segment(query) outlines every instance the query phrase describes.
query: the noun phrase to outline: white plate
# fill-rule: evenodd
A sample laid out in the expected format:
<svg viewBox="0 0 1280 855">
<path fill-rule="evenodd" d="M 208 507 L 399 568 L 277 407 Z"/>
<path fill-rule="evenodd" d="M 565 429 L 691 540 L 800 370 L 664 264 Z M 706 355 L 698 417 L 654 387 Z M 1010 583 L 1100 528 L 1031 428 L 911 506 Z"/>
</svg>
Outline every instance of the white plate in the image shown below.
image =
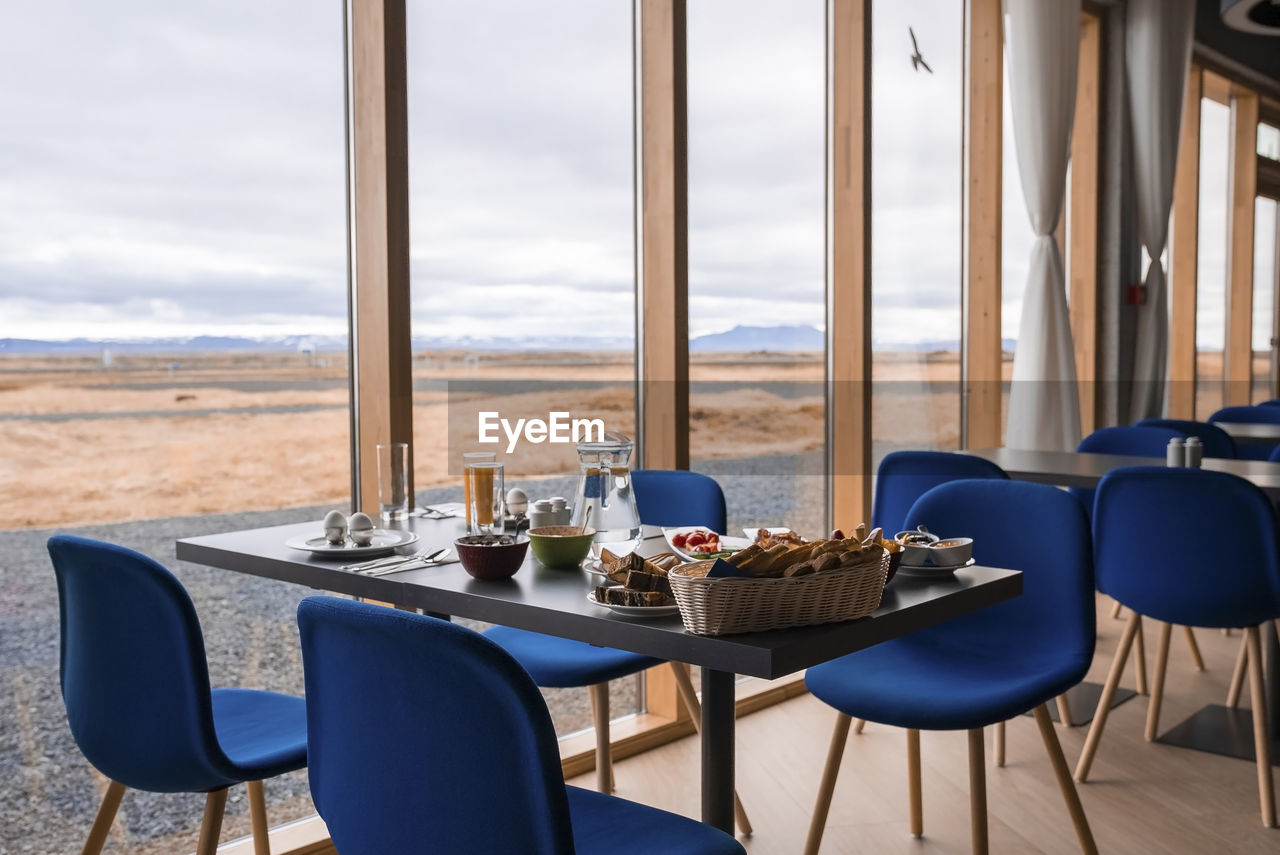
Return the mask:
<svg viewBox="0 0 1280 855">
<path fill-rule="evenodd" d="M 394 551 L 398 547 L 414 543 L 419 539 L 416 533 L 403 530 L 374 529 L 372 542 L 367 546 L 357 546 L 348 538 L 340 545 L 330 544 L 323 534 L 311 536 L 299 535 L 286 540 L 285 545 L 291 548 L 307 551 L 317 556 L 342 558 L 353 557 L 371 557 Z"/>
<path fill-rule="evenodd" d="M 709 531 L 705 526 L 682 526 L 680 527 L 663 527 L 662 532 L 670 550 L 679 557 L 688 561 L 704 560 L 708 557 L 704 554 L 689 552 L 683 549 L 675 547 L 672 543 L 672 538 L 678 533 L 689 533 L 700 530 Z M 719 541 L 722 550 L 738 551 L 750 545 L 752 541 L 744 537 L 736 537 L 721 535 Z"/>
<path fill-rule="evenodd" d="M 780 527 L 744 527 L 743 531 L 748 540 L 755 542 L 756 536 L 759 530 L 763 528 L 772 535 L 779 535 L 794 532 L 790 527 L 782 526 Z"/>
<path fill-rule="evenodd" d="M 956 570 L 976 564 L 974 559 L 972 558 L 962 564 L 948 565 L 916 565 L 900 564 L 896 575 L 920 578 L 938 578 L 952 575 Z"/>
<path fill-rule="evenodd" d="M 629 617 L 640 617 L 645 618 L 670 616 L 679 613 L 679 606 L 674 603 L 663 606 L 628 606 L 599 602 L 595 597 L 595 591 L 590 591 L 587 595 L 588 601 L 595 605 L 607 608 L 619 615 Z"/>
</svg>

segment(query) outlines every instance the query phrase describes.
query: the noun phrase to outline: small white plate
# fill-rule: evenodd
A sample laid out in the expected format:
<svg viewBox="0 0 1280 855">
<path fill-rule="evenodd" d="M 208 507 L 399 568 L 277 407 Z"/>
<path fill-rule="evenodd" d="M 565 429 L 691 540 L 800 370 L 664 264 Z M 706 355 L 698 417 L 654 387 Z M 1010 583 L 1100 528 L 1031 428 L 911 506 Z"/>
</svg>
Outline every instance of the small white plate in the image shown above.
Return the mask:
<svg viewBox="0 0 1280 855">
<path fill-rule="evenodd" d="M 672 542 L 672 538 L 677 534 L 683 533 L 687 534 L 696 531 L 710 531 L 705 526 L 682 526 L 680 527 L 663 527 L 662 532 L 670 550 L 679 557 L 687 561 L 707 560 L 707 554 L 691 552 L 681 548 L 677 548 Z M 752 542 L 749 538 L 719 535 L 719 543 L 722 551 L 736 552 L 749 546 Z"/>
<path fill-rule="evenodd" d="M 372 529 L 372 542 L 367 546 L 357 546 L 348 538 L 340 545 L 331 544 L 323 534 L 314 536 L 300 535 L 287 539 L 285 545 L 291 548 L 307 551 L 317 556 L 342 558 L 353 557 L 371 557 L 391 552 L 399 547 L 414 543 L 418 540 L 417 534 L 409 531 L 393 529 Z"/>
<path fill-rule="evenodd" d="M 758 531 L 762 528 L 772 535 L 778 535 L 794 532 L 790 527 L 782 526 L 780 527 L 744 527 L 743 531 L 748 540 L 755 542 Z"/>
<path fill-rule="evenodd" d="M 956 570 L 976 564 L 975 559 L 971 558 L 967 562 L 955 565 L 916 565 L 900 564 L 896 575 L 918 578 L 940 578 L 953 575 Z"/>
<path fill-rule="evenodd" d="M 679 613 L 679 606 L 674 603 L 663 606 L 627 606 L 600 602 L 596 599 L 594 590 L 587 593 L 587 600 L 595 605 L 607 608 L 619 615 L 629 617 L 653 618 L 673 615 Z"/>
</svg>

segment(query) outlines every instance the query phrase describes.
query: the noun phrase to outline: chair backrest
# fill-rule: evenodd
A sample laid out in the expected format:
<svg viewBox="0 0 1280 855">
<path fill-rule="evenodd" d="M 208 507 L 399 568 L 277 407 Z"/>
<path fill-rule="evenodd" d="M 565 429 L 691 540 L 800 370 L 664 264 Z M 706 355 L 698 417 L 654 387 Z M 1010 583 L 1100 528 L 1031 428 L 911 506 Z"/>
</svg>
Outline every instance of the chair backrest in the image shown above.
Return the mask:
<svg viewBox="0 0 1280 855">
<path fill-rule="evenodd" d="M 1280 554 L 1275 513 L 1269 499 L 1259 488 L 1238 476 L 1194 468 L 1152 467 L 1121 468 L 1108 473 L 1098 485 L 1094 514 L 1094 545 L 1099 589 L 1138 612 L 1162 621 L 1195 626 L 1236 627 L 1255 625 L 1280 615 Z"/>
<path fill-rule="evenodd" d="M 85 758 L 105 775 L 129 787 L 152 792 L 187 792 L 213 790 L 237 782 L 236 773 L 217 742 L 203 640 L 195 609 L 185 589 L 173 574 L 149 557 L 122 547 L 74 536 L 57 535 L 47 542 L 57 580 L 61 629 L 61 686 L 71 731 Z"/>
<path fill-rule="evenodd" d="M 1270 399 L 1260 403 L 1258 406 L 1280 406 L 1280 399 Z"/>
<path fill-rule="evenodd" d="M 1066 493 L 1048 485 L 990 479 L 952 481 L 929 490 L 911 507 L 909 520 L 921 522 L 943 537 L 968 536 L 974 539 L 974 559 L 980 564 L 1023 571 L 1023 594 L 908 637 L 920 636 L 918 643 L 992 651 L 1010 650 L 1047 661 L 1066 662 L 1078 669 L 1078 679 L 1083 679 L 1092 660 L 1095 642 L 1094 576 L 1088 518 L 1078 502 Z"/>
<path fill-rule="evenodd" d="M 399 852 L 517 852 L 544 855 L 574 852 L 568 805 L 554 730 L 544 700 L 526 672 L 500 647 L 469 629 L 437 619 L 373 605 L 326 597 L 304 599 L 298 608 L 307 702 L 309 779 L 314 802 L 338 850 L 346 855 L 382 855 Z"/>
<path fill-rule="evenodd" d="M 642 524 L 659 526 L 702 526 L 722 534 L 726 533 L 726 501 L 720 485 L 710 476 L 686 470 L 633 470 L 632 474 L 632 486 Z"/>
<path fill-rule="evenodd" d="M 931 488 L 953 480 L 986 478 L 1007 479 L 1007 474 L 996 464 L 973 455 L 935 451 L 896 451 L 886 455 L 878 466 L 872 516 L 872 527 L 882 527 L 889 537 L 899 531 L 914 527 L 918 523 L 908 517 L 908 512 L 917 499 Z"/>
<path fill-rule="evenodd" d="M 1148 426 L 1169 428 L 1180 431 L 1187 436 L 1196 436 L 1201 440 L 1203 447 L 1203 457 L 1209 457 L 1235 459 L 1237 455 L 1236 445 L 1232 437 L 1220 428 L 1208 423 L 1190 420 L 1149 418 L 1137 422 L 1135 426 Z"/>
<path fill-rule="evenodd" d="M 1224 422 L 1229 423 L 1251 423 L 1276 424 L 1280 423 L 1280 407 L 1266 406 L 1228 406 L 1220 409 L 1212 414 L 1209 418 L 1210 423 Z"/>
<path fill-rule="evenodd" d="M 1083 438 L 1077 447 L 1077 452 L 1161 458 L 1165 458 L 1168 444 L 1171 439 L 1185 439 L 1188 435 L 1176 429 L 1151 425 L 1135 425 L 1102 428 Z M 1069 492 L 1081 502 L 1087 513 L 1092 513 L 1095 490 L 1086 488 L 1069 488 Z"/>
<path fill-rule="evenodd" d="M 1269 462 L 1280 462 L 1280 445 L 1277 445 L 1269 454 L 1267 458 Z"/>
</svg>

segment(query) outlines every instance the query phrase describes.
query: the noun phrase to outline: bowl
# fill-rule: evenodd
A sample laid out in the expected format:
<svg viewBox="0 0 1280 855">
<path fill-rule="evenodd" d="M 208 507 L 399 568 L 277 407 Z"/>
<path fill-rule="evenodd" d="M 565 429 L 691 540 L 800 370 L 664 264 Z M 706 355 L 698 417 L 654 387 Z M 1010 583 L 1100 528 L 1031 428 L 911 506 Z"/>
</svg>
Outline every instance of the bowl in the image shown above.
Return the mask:
<svg viewBox="0 0 1280 855">
<path fill-rule="evenodd" d="M 529 547 L 529 541 L 516 538 L 510 535 L 469 535 L 455 539 L 454 545 L 463 568 L 474 578 L 486 581 L 499 581 L 509 579 L 517 572 L 523 563 Z"/>
<path fill-rule="evenodd" d="M 965 564 L 972 556 L 972 539 L 965 537 L 942 539 L 934 543 L 928 548 L 931 558 L 931 563 L 936 566 L 952 566 Z"/>
<path fill-rule="evenodd" d="M 939 540 L 938 536 L 930 533 L 917 531 L 902 531 L 894 535 L 894 540 L 903 545 L 901 563 L 910 566 L 922 566 L 933 563 L 935 555 L 930 546 Z M 923 542 L 909 542 L 909 539 L 917 540 Z"/>
<path fill-rule="evenodd" d="M 584 529 L 578 526 L 562 525 L 551 525 L 531 529 L 527 532 L 534 557 L 541 563 L 549 568 L 570 569 L 577 568 L 589 553 L 596 529 L 588 527 Z"/>
</svg>

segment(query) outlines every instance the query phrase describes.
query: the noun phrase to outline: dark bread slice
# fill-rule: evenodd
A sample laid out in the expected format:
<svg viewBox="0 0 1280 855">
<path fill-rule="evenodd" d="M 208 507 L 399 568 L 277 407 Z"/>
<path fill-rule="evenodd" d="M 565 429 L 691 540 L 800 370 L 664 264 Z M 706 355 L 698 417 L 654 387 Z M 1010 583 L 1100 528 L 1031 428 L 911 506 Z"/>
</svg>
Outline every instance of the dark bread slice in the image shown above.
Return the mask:
<svg viewBox="0 0 1280 855">
<path fill-rule="evenodd" d="M 642 607 L 655 606 L 662 606 L 667 604 L 667 595 L 659 591 L 633 591 L 621 587 L 597 586 L 595 590 L 595 597 L 598 602 L 626 606 Z"/>
<path fill-rule="evenodd" d="M 628 571 L 624 584 L 627 589 L 638 591 L 658 591 L 668 595 L 672 593 L 669 579 L 665 573 L 660 574 L 643 571 L 633 571 Z"/>
</svg>

